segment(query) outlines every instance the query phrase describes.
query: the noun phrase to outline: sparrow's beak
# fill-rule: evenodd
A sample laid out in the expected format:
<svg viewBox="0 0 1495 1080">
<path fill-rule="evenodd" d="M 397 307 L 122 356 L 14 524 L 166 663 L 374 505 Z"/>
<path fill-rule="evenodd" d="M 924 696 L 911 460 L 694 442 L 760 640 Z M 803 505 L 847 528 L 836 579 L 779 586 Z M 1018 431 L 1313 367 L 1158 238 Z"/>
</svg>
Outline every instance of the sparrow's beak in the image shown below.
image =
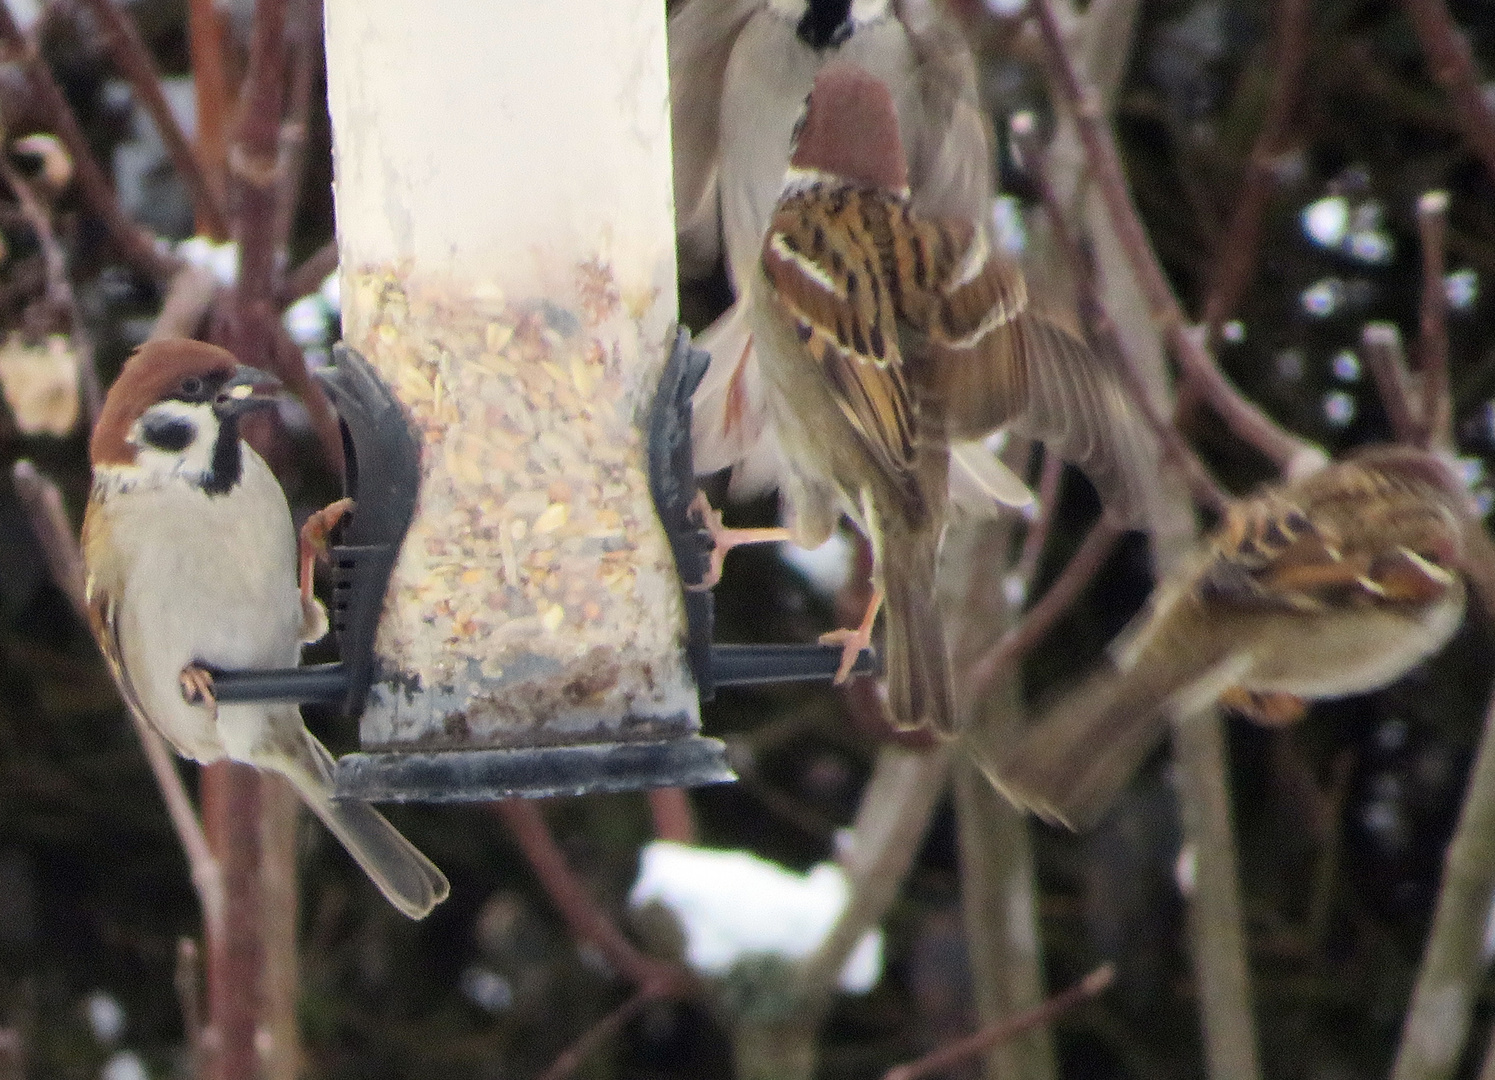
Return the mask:
<svg viewBox="0 0 1495 1080">
<path fill-rule="evenodd" d="M 283 388 L 281 382 L 273 375 L 248 365 L 240 365 L 236 369 L 233 376 L 220 388 L 213 405 L 214 414 L 220 419 L 240 416 L 256 409 L 273 406 L 279 393 Z"/>
</svg>

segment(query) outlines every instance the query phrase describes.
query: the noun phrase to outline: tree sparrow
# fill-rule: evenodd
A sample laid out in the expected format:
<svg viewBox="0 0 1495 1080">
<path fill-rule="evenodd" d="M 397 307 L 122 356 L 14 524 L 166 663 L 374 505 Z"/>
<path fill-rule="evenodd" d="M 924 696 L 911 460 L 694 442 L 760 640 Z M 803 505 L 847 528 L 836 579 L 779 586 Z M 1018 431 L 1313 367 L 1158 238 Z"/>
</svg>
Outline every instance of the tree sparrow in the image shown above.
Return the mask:
<svg viewBox="0 0 1495 1080">
<path fill-rule="evenodd" d="M 990 141 L 977 90 L 975 65 L 962 31 L 929 0 L 688 0 L 669 17 L 669 39 L 674 175 L 682 270 L 687 277 L 703 276 L 714 268 L 724 236 L 727 271 L 739 300 L 697 340 L 713 360 L 694 398 L 694 452 L 697 472 L 703 475 L 731 467 L 733 493 L 749 495 L 773 489 L 782 470 L 779 447 L 768 425 L 764 386 L 754 353 L 743 292 L 751 282 L 762 241 L 781 189 L 795 126 L 818 71 L 829 59 L 854 62 L 889 87 L 908 156 L 913 206 L 923 214 L 979 221 L 990 217 L 993 193 Z M 1022 503 L 1032 497 L 990 454 L 971 450 L 962 457 L 976 484 L 999 501 Z"/>
<path fill-rule="evenodd" d="M 935 603 L 934 572 L 947 501 L 950 440 L 975 438 L 1009 422 L 1056 444 L 1060 453 L 1105 476 L 1109 450 L 1090 437 L 1089 421 L 1125 406 L 1118 384 L 1077 338 L 1030 309 L 1020 271 L 996 252 L 984 228 L 965 219 L 928 219 L 913 210 L 894 102 L 884 84 L 853 64 L 837 62 L 823 67 L 814 84 L 749 296 L 770 418 L 787 453 L 783 485 L 800 543 L 822 543 L 844 510 L 872 540 L 878 590 L 862 626 L 842 637 L 849 661 L 868 638 L 879 600 L 887 600 L 886 667 L 893 718 L 903 725 L 931 724 L 948 733 L 952 723 L 948 669 Z"/>
<path fill-rule="evenodd" d="M 1281 724 L 1302 716 L 1301 699 L 1342 697 L 1384 687 L 1442 647 L 1462 622 L 1466 589 L 1460 574 L 1468 530 L 1481 528 L 1456 477 L 1438 457 L 1409 447 L 1372 447 L 1299 481 L 1272 488 L 1234 505 L 1198 555 L 1161 585 L 1108 664 L 1059 701 L 988 774 L 1014 803 L 1078 830 L 1096 822 L 1164 734 L 1170 714 L 1186 715 L 1218 700 L 1262 723 Z"/>
<path fill-rule="evenodd" d="M 332 756 L 304 726 L 298 708 L 290 704 L 217 704 L 211 694 L 211 671 L 295 666 L 302 643 L 326 632 L 325 615 L 314 601 L 304 605 L 297 586 L 296 537 L 285 496 L 266 464 L 239 436 L 239 417 L 272 402 L 252 385 L 264 375 L 239 365 L 228 351 L 196 341 L 162 340 L 146 343 L 128 360 L 108 394 L 90 444 L 93 480 L 82 537 L 91 625 L 127 706 L 151 724 L 184 756 L 203 763 L 229 758 L 283 775 L 395 906 L 413 919 L 425 916 L 450 890 L 445 876 L 369 804 L 332 799 Z"/>
</svg>

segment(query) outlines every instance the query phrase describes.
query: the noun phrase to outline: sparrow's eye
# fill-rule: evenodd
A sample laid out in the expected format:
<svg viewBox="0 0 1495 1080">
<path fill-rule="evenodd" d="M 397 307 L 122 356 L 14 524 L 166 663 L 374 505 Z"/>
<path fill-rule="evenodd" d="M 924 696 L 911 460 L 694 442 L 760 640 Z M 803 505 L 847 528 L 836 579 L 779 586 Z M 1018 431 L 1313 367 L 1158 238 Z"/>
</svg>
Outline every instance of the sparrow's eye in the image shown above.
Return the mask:
<svg viewBox="0 0 1495 1080">
<path fill-rule="evenodd" d="M 188 399 L 198 398 L 202 395 L 204 387 L 203 380 L 196 376 L 188 376 L 179 384 L 178 392 L 181 397 Z"/>
</svg>

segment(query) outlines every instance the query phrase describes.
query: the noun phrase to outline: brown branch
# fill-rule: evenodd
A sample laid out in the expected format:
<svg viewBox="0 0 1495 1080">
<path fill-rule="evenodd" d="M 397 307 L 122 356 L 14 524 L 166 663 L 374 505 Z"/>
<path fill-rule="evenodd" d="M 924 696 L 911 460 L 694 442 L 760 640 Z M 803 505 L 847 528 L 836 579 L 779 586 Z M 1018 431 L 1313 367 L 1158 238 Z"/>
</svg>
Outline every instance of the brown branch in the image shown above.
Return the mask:
<svg viewBox="0 0 1495 1080">
<path fill-rule="evenodd" d="M 1064 107 L 1074 116 L 1076 128 L 1110 220 L 1148 304 L 1150 316 L 1162 332 L 1185 375 L 1237 436 L 1260 450 L 1290 476 L 1321 465 L 1326 460 L 1321 450 L 1289 433 L 1238 392 L 1219 369 L 1200 334 L 1191 329 L 1148 240 L 1127 189 L 1123 170 L 1099 102 L 1091 91 L 1082 86 L 1064 46 L 1062 33 L 1048 0 L 1033 0 L 1031 11 L 1036 18 L 1053 76 L 1053 83 Z"/>
<path fill-rule="evenodd" d="M 280 303 L 283 308 L 316 291 L 327 277 L 338 269 L 339 255 L 337 244 L 334 238 L 324 244 L 305 259 L 287 275 L 279 294 Z"/>
<path fill-rule="evenodd" d="M 103 169 L 95 158 L 72 110 L 37 46 L 21 31 L 4 3 L 0 3 L 0 47 L 24 68 L 41 109 L 50 119 L 51 125 L 73 159 L 76 181 L 85 200 L 102 221 L 126 261 L 146 276 L 158 281 L 166 278 L 177 268 L 178 261 L 159 247 L 155 238 L 125 214 Z"/>
<path fill-rule="evenodd" d="M 1402 10 L 1412 24 L 1434 79 L 1449 96 L 1454 116 L 1469 148 L 1482 161 L 1489 176 L 1495 180 L 1495 118 L 1484 97 L 1481 78 L 1475 67 L 1469 46 L 1462 32 L 1458 30 L 1442 0 L 1401 0 Z"/>
<path fill-rule="evenodd" d="M 947 784 L 951 755 L 948 745 L 923 753 L 913 753 L 893 745 L 884 745 L 860 802 L 845 862 L 849 888 L 848 902 L 840 917 L 817 949 L 800 967 L 795 994 L 804 1002 L 809 1016 L 820 1016 L 848 958 L 867 931 L 878 925 L 894 902 L 921 844 Z"/>
<path fill-rule="evenodd" d="M 174 829 L 188 861 L 190 874 L 202 908 L 206 936 L 211 942 L 221 934 L 224 916 L 223 884 L 221 874 L 184 785 L 162 737 L 141 717 L 127 709 L 163 798 Z M 55 484 L 27 461 L 16 461 L 13 470 L 14 483 L 53 579 L 85 623 L 89 621 L 85 591 L 85 572 L 82 554 Z"/>
<path fill-rule="evenodd" d="M 647 793 L 656 838 L 683 844 L 692 845 L 698 843 L 698 834 L 694 815 L 687 792 L 679 788 L 655 788 Z"/>
<path fill-rule="evenodd" d="M 261 927 L 260 830 L 261 776 L 253 766 L 222 759 L 204 767 L 202 777 L 203 816 L 207 832 L 223 874 L 225 908 L 223 932 L 209 941 L 207 971 L 208 1023 L 203 1042 L 207 1052 L 207 1076 L 213 1080 L 252 1080 L 260 1074 L 256 1035 L 263 1019 L 263 948 Z"/>
<path fill-rule="evenodd" d="M 967 675 L 975 696 L 982 694 L 1001 673 L 1035 646 L 1076 599 L 1103 565 L 1125 528 L 1116 517 L 1107 512 L 1092 528 L 1074 555 L 1040 600 L 1025 613 L 1021 621 L 998 640 L 993 647 L 972 665 Z"/>
<path fill-rule="evenodd" d="M 174 977 L 174 985 L 181 1013 L 187 1057 L 186 1075 L 195 1079 L 203 1076 L 201 976 L 201 962 L 196 941 L 189 937 L 181 937 L 178 943 L 177 962 Z"/>
<path fill-rule="evenodd" d="M 211 271 L 203 267 L 184 265 L 171 279 L 160 310 L 149 336 L 152 341 L 167 338 L 195 338 L 219 291 L 217 280 Z"/>
<path fill-rule="evenodd" d="M 1444 190 L 1424 193 L 1417 203 L 1417 215 L 1422 251 L 1422 285 L 1420 302 L 1418 358 L 1421 380 L 1423 413 L 1417 445 L 1447 448 L 1452 446 L 1451 403 L 1448 370 L 1447 300 L 1445 285 L 1445 250 L 1447 229 L 1448 195 Z"/>
<path fill-rule="evenodd" d="M 221 202 L 227 186 L 227 149 L 229 118 L 229 89 L 226 68 L 223 20 L 213 0 L 188 0 L 188 36 L 196 106 L 197 147 L 202 159 L 207 183 L 216 191 Z"/>
<path fill-rule="evenodd" d="M 532 800 L 512 799 L 491 804 L 494 810 L 504 821 L 531 868 L 577 940 L 593 945 L 616 971 L 640 989 L 654 988 L 661 996 L 680 998 L 692 996 L 696 991 L 695 979 L 685 968 L 643 954 L 625 936 L 591 896 L 568 865 L 538 807 Z"/>
<path fill-rule="evenodd" d="M 149 113 L 175 167 L 190 195 L 199 229 L 215 240 L 227 239 L 228 230 L 221 192 L 210 185 L 204 167 L 170 108 L 162 90 L 160 74 L 132 19 L 123 12 L 114 0 L 82 0 L 105 32 L 115 63 L 130 84 L 137 100 Z"/>
<path fill-rule="evenodd" d="M 233 350 L 244 362 L 285 375 L 274 367 L 275 313 L 271 302 L 276 293 L 275 228 L 280 177 L 279 140 L 287 59 L 286 36 L 287 0 L 258 0 L 255 6 L 249 65 L 240 94 L 234 143 L 229 150 L 229 177 L 236 213 L 234 232 L 239 258 L 237 290 L 231 317 Z"/>
<path fill-rule="evenodd" d="M 1272 54 L 1277 64 L 1264 121 L 1251 150 L 1241 188 L 1219 249 L 1202 318 L 1212 340 L 1218 338 L 1220 326 L 1236 312 L 1241 298 L 1254 276 L 1266 208 L 1278 180 L 1280 159 L 1289 147 L 1289 124 L 1298 101 L 1309 49 L 1309 0 L 1280 0 L 1276 12 L 1276 23 Z"/>
<path fill-rule="evenodd" d="M 883 1080 L 917 1080 L 949 1071 L 990 1049 L 1020 1034 L 1049 1023 L 1079 1004 L 1097 996 L 1112 984 L 1115 976 L 1114 968 L 1108 963 L 1096 969 L 1075 984 L 1039 1005 L 1012 1017 L 999 1021 L 912 1062 L 895 1067 L 884 1074 Z"/>
<path fill-rule="evenodd" d="M 624 1003 L 605 1016 L 563 1051 L 541 1075 L 540 1080 L 563 1080 L 568 1077 L 603 1043 L 612 1037 L 627 1023 L 636 1017 L 648 1006 L 663 997 L 657 990 L 644 987 L 639 989 Z"/>
<path fill-rule="evenodd" d="M 91 425 L 97 420 L 103 404 L 103 391 L 95 360 L 94 349 L 67 273 L 66 259 L 52 223 L 51 214 L 31 185 L 0 152 L 0 175 L 16 195 L 21 210 L 36 236 L 42 254 L 45 271 L 45 293 L 49 310 L 49 319 L 65 320 L 86 413 Z"/>
<path fill-rule="evenodd" d="M 1418 419 L 1419 409 L 1414 406 L 1413 391 L 1400 334 L 1394 323 L 1374 322 L 1363 327 L 1361 342 L 1361 355 L 1376 384 L 1379 396 L 1386 411 L 1396 441 L 1416 445 L 1422 429 Z"/>
<path fill-rule="evenodd" d="M 278 139 L 279 175 L 274 224 L 272 231 L 274 249 L 279 263 L 284 259 L 289 247 L 302 182 L 316 60 L 320 54 L 322 4 L 311 0 L 291 0 L 288 70 L 286 78 L 289 90 L 284 122 L 280 126 Z"/>
</svg>

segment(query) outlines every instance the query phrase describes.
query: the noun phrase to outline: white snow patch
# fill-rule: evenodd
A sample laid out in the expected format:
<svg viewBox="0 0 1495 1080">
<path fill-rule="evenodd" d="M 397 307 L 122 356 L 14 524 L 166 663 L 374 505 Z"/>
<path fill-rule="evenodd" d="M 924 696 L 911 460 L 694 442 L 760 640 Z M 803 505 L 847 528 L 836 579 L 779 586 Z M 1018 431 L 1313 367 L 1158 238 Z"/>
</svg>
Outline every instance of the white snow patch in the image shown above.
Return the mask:
<svg viewBox="0 0 1495 1080">
<path fill-rule="evenodd" d="M 832 864 L 820 863 L 803 876 L 747 852 L 705 849 L 666 841 L 653 841 L 642 850 L 638 877 L 628 899 L 634 909 L 656 901 L 666 907 L 679 923 L 687 941 L 687 959 L 693 970 L 711 976 L 722 976 L 746 956 L 769 953 L 794 961 L 808 957 L 820 946 L 847 904 L 849 888 L 844 871 Z M 865 993 L 876 984 L 882 969 L 882 933 L 871 929 L 861 938 L 840 974 L 839 987 L 847 993 Z"/>
</svg>

